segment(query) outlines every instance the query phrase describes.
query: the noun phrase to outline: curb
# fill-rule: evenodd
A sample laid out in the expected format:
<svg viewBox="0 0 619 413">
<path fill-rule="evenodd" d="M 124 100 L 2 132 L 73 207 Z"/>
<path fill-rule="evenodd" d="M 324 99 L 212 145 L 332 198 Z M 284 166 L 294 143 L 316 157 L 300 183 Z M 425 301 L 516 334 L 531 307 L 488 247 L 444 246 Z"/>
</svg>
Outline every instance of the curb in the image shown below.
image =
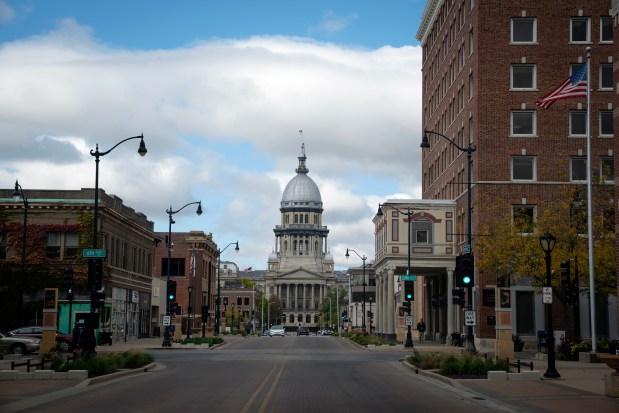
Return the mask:
<svg viewBox="0 0 619 413">
<path fill-rule="evenodd" d="M 83 381 L 77 386 L 81 387 L 85 387 L 122 377 L 139 373 L 147 372 L 151 369 L 155 368 L 157 364 L 153 362 L 145 366 L 139 368 L 128 370 L 121 371 L 91 378 Z"/>
</svg>

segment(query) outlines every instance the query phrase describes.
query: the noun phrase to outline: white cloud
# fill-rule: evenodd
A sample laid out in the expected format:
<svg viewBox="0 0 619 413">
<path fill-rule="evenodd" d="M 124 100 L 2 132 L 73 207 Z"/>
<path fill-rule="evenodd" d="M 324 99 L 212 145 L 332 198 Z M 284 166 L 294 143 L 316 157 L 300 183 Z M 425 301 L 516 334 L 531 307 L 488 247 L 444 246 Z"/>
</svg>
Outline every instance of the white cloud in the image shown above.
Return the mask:
<svg viewBox="0 0 619 413">
<path fill-rule="evenodd" d="M 323 13 L 321 22 L 317 25 L 313 25 L 308 28 L 308 32 L 310 35 L 319 33 L 330 34 L 336 33 L 341 31 L 348 27 L 352 22 L 358 18 L 358 16 L 355 12 L 344 16 L 337 16 L 332 10 L 328 10 Z"/>
<path fill-rule="evenodd" d="M 8 23 L 12 21 L 15 17 L 15 12 L 13 8 L 5 1 L 0 0 L 0 23 Z"/>
<path fill-rule="evenodd" d="M 320 186 L 325 209 L 325 224 L 330 227 L 329 244 L 338 266 L 350 264 L 342 259 L 346 247 L 358 249 L 373 258 L 373 227 L 371 220 L 377 205 L 395 191 L 420 197 L 421 174 L 420 161 L 421 110 L 418 95 L 421 88 L 421 53 L 418 47 L 360 50 L 302 39 L 277 36 L 203 42 L 175 50 L 133 51 L 109 47 L 95 39 L 90 29 L 67 19 L 51 34 L 0 44 L 0 180 L 9 188 L 17 177 L 24 188 L 94 188 L 94 158 L 88 153 L 98 143 L 103 152 L 125 138 L 143 133 L 149 153 L 142 159 L 137 154 L 138 141 L 128 141 L 100 160 L 100 186 L 156 222 L 155 231 L 168 231 L 165 209 L 201 199 L 206 212 L 199 218 L 191 210 L 180 213 L 173 230 L 205 230 L 220 244 L 239 240 L 243 251 L 233 257 L 241 267 L 264 268 L 274 242 L 273 227 L 279 223 L 279 204 L 284 186 L 294 175 L 301 141 L 296 131 L 303 128 L 310 175 Z"/>
</svg>

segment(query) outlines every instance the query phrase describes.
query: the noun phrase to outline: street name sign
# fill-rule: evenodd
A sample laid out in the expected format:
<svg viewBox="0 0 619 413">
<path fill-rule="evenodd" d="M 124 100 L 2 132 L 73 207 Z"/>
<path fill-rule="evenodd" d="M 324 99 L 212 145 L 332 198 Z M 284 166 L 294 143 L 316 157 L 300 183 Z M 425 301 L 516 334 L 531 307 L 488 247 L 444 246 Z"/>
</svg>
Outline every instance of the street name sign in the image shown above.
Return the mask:
<svg viewBox="0 0 619 413">
<path fill-rule="evenodd" d="M 105 258 L 106 256 L 106 250 L 104 249 L 83 249 L 82 253 L 84 258 Z"/>
<path fill-rule="evenodd" d="M 417 277 L 416 275 L 402 275 L 401 277 L 402 281 L 415 281 Z"/>
</svg>

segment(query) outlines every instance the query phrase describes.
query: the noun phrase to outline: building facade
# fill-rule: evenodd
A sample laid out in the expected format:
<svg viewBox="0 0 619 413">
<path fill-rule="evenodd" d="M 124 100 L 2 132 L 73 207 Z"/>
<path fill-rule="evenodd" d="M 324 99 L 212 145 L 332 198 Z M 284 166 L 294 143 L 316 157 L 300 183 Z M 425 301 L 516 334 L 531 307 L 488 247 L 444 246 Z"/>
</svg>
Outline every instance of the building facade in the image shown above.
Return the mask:
<svg viewBox="0 0 619 413">
<path fill-rule="evenodd" d="M 159 241 L 155 249 L 153 274 L 159 285 L 156 295 L 159 299 L 153 302 L 153 328 L 158 327 L 161 335 L 163 331 L 163 317 L 166 313 L 167 300 L 166 291 L 168 279 L 176 282 L 176 299 L 174 307 L 178 310 L 173 314 L 175 327 L 175 338 L 188 335 L 193 336 L 209 333 L 214 328 L 215 318 L 215 307 L 217 292 L 216 286 L 217 246 L 214 242 L 212 234 L 201 231 L 191 231 L 189 232 L 172 232 L 172 240 L 170 252 L 170 271 L 168 276 L 168 246 L 166 242 L 169 236 L 168 232 L 157 232 L 156 236 Z"/>
<path fill-rule="evenodd" d="M 315 182 L 308 175 L 305 148 L 303 143 L 295 177 L 286 185 L 280 204 L 280 224 L 274 228 L 275 238 L 274 248 L 268 259 L 265 277 L 266 297 L 277 296 L 281 304 L 282 315 L 281 320 L 283 325 L 291 329 L 301 325 L 316 328 L 320 325 L 319 315 L 320 306 L 330 289 L 335 288 L 334 263 L 333 258 L 328 249 L 327 240 L 329 230 L 322 222 L 323 205 L 319 189 Z"/>
<path fill-rule="evenodd" d="M 544 110 L 536 106 L 536 101 L 557 87 L 587 60 L 587 47 L 591 48 L 590 70 L 591 110 L 591 167 L 593 175 L 606 178 L 604 184 L 614 187 L 613 68 L 613 25 L 610 0 L 583 2 L 561 0 L 506 2 L 498 0 L 432 0 L 427 2 L 417 36 L 423 48 L 422 86 L 423 127 L 432 132 L 428 134 L 430 148 L 423 150 L 423 182 L 422 195 L 424 199 L 452 199 L 456 201 L 455 223 L 456 231 L 455 252 L 460 255 L 468 244 L 466 231 L 469 212 L 467 202 L 468 164 L 467 153 L 433 132 L 443 135 L 464 149 L 475 146 L 471 161 L 471 178 L 472 252 L 481 226 L 495 216 L 497 203 L 488 200 L 501 199 L 512 215 L 523 214 L 533 220 L 549 205 L 565 196 L 565 186 L 583 186 L 587 168 L 586 99 L 582 98 L 559 101 L 550 109 Z M 536 330 L 545 330 L 540 297 L 528 286 L 517 286 L 509 289 L 514 311 L 510 323 L 513 334 L 534 335 Z M 476 273 L 474 295 L 477 324 L 474 331 L 478 342 L 496 339 L 497 305 L 484 301 L 484 294 L 498 289 L 497 273 Z M 608 308 L 598 334 L 608 336 L 617 335 L 617 301 L 611 296 L 598 307 Z M 581 312 L 584 337 L 587 330 L 586 312 Z M 586 295 L 581 295 L 582 308 L 589 308 Z"/>
<path fill-rule="evenodd" d="M 77 313 L 88 313 L 90 309 L 90 292 L 88 288 L 88 260 L 83 257 L 82 250 L 92 248 L 94 205 L 94 189 L 68 190 L 30 190 L 26 188 L 23 192 L 28 202 L 26 230 L 26 245 L 23 300 L 24 315 L 22 323 L 31 325 L 41 319 L 43 288 L 59 288 L 59 307 L 58 330 L 69 333 L 71 329 L 70 320 L 76 320 Z M 154 241 L 153 224 L 146 216 L 125 205 L 121 199 L 100 189 L 98 219 L 99 249 L 105 250 L 103 269 L 103 287 L 105 291 L 105 305 L 100 311 L 100 323 L 102 331 L 110 332 L 115 340 L 150 336 L 152 268 L 152 257 Z M 11 197 L 12 190 L 0 190 L 0 246 L 0 264 L 3 273 L 14 273 L 22 253 L 24 205 L 22 201 L 15 202 Z M 71 307 L 67 300 L 67 291 L 72 286 L 74 294 Z M 67 284 L 65 277 L 68 269 L 71 273 L 72 284 Z M 9 300 L 2 300 L 10 307 Z M 8 276 L 4 281 L 9 282 Z"/>
</svg>

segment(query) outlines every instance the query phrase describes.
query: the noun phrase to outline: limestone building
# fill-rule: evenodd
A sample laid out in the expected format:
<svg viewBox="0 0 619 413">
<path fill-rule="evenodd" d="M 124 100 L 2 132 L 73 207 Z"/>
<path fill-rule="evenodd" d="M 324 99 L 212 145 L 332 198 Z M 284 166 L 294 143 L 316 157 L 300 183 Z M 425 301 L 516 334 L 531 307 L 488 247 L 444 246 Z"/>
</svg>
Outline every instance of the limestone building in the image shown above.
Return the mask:
<svg viewBox="0 0 619 413">
<path fill-rule="evenodd" d="M 302 325 L 316 328 L 319 324 L 319 311 L 320 305 L 330 288 L 335 287 L 334 264 L 333 258 L 328 249 L 327 240 L 329 229 L 322 223 L 323 204 L 318 186 L 308 175 L 304 143 L 302 144 L 299 165 L 296 169 L 296 174 L 286 186 L 281 199 L 280 208 L 281 217 L 279 225 L 274 227 L 275 241 L 274 248 L 268 259 L 267 270 L 265 277 L 266 297 L 277 296 L 280 302 L 282 315 L 280 320 L 271 320 L 271 324 L 280 323 L 289 329 Z"/>
</svg>

